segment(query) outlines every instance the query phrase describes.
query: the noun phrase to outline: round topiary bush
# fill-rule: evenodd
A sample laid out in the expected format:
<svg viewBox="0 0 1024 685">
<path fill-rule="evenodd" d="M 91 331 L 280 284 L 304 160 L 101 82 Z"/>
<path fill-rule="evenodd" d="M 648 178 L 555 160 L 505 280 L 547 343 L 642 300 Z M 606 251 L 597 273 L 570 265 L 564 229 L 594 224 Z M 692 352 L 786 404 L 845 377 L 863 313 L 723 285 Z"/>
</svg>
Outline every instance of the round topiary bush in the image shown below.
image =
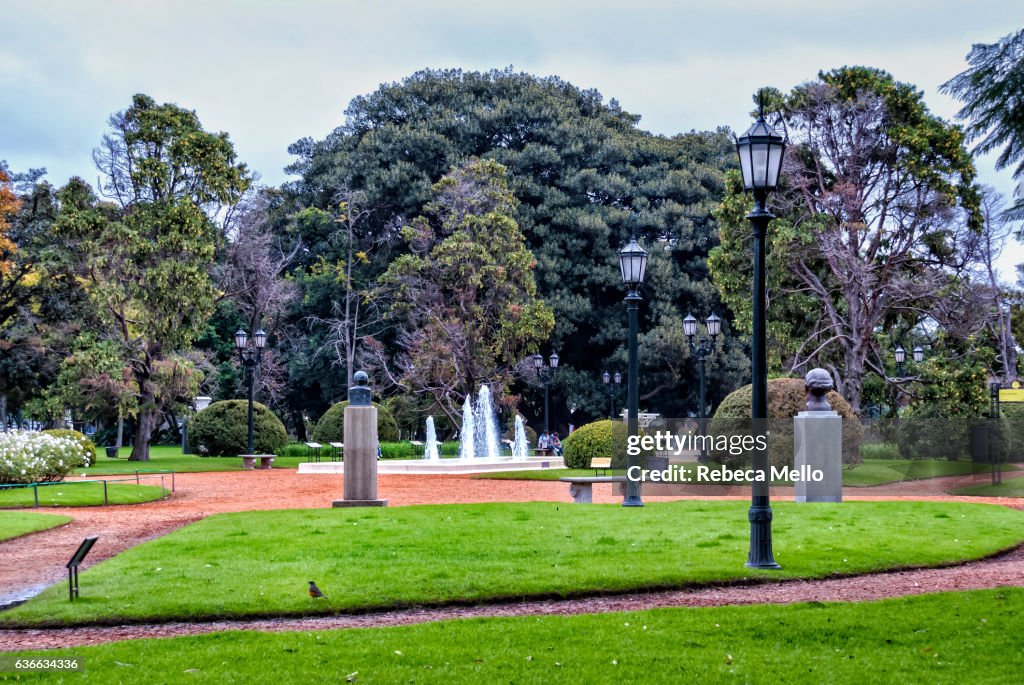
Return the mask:
<svg viewBox="0 0 1024 685">
<path fill-rule="evenodd" d="M 319 443 L 344 442 L 344 429 L 343 422 L 345 409 L 349 404 L 348 400 L 337 403 L 329 408 L 321 418 L 313 432 L 312 440 Z M 374 402 L 373 406 L 377 408 L 377 418 L 378 440 L 382 442 L 397 442 L 399 438 L 399 432 L 397 423 L 391 413 L 386 407 Z"/>
<path fill-rule="evenodd" d="M 76 463 L 69 464 L 73 468 L 88 466 L 87 462 L 94 462 L 96 455 L 95 443 L 79 431 L 68 429 L 47 429 L 41 432 L 57 437 L 73 439 L 82 447 L 82 451 L 85 458 L 78 459 Z"/>
<path fill-rule="evenodd" d="M 783 378 L 768 380 L 768 412 L 770 421 L 769 450 L 770 464 L 776 466 L 792 466 L 794 457 L 793 423 L 790 419 L 806 409 L 806 394 L 803 378 Z M 751 385 L 746 385 L 738 389 L 726 397 L 719 406 L 708 429 L 710 435 L 728 434 L 734 431 L 741 432 L 750 428 L 752 392 Z M 843 418 L 843 461 L 847 464 L 860 463 L 859 449 L 864 437 L 864 429 L 849 403 L 837 391 L 831 391 L 825 396 L 830 405 Z M 713 452 L 712 457 L 734 468 L 749 461 L 750 455 L 733 455 L 722 452 Z"/>
<path fill-rule="evenodd" d="M 248 434 L 248 402 L 243 400 L 216 401 L 195 415 L 188 428 L 188 443 L 191 451 L 202 456 L 233 456 L 246 453 Z M 288 440 L 287 433 L 282 422 L 269 408 L 259 403 L 254 403 L 254 451 L 259 454 L 273 454 L 286 445 Z"/>
<path fill-rule="evenodd" d="M 568 436 L 562 442 L 566 468 L 581 469 L 589 468 L 591 459 L 611 457 L 613 469 L 626 469 L 626 453 L 628 430 L 624 422 L 606 419 L 583 425 Z"/>
</svg>

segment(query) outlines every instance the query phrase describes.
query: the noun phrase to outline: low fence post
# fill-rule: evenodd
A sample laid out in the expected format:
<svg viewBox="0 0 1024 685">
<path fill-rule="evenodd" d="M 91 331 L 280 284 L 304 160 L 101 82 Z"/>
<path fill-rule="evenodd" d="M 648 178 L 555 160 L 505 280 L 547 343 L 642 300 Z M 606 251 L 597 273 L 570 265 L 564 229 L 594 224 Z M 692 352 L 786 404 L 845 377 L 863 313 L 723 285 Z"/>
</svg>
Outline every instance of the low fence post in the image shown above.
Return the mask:
<svg viewBox="0 0 1024 685">
<path fill-rule="evenodd" d="M 109 505 L 108 496 L 107 481 L 103 479 L 104 504 L 105 505 Z"/>
<path fill-rule="evenodd" d="M 34 500 L 35 504 L 35 508 L 40 508 L 38 489 L 38 484 L 33 482 Z"/>
</svg>

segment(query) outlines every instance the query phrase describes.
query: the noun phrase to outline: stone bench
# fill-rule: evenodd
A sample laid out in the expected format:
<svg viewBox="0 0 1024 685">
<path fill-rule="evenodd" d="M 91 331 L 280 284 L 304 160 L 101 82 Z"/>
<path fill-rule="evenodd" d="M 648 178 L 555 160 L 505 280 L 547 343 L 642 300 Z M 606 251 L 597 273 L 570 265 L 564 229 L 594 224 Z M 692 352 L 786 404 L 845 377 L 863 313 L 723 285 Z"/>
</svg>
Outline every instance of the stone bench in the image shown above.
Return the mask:
<svg viewBox="0 0 1024 685">
<path fill-rule="evenodd" d="M 243 461 L 243 470 L 252 470 L 255 468 L 262 470 L 267 470 L 271 468 L 276 455 L 270 454 L 252 454 L 250 455 L 240 455 Z M 259 460 L 259 466 L 256 465 L 257 460 Z"/>
<path fill-rule="evenodd" d="M 569 492 L 573 499 L 574 503 L 592 503 L 592 488 L 595 483 L 626 483 L 628 477 L 624 476 L 600 476 L 588 477 L 571 476 L 559 478 L 559 481 L 569 483 Z"/>
</svg>

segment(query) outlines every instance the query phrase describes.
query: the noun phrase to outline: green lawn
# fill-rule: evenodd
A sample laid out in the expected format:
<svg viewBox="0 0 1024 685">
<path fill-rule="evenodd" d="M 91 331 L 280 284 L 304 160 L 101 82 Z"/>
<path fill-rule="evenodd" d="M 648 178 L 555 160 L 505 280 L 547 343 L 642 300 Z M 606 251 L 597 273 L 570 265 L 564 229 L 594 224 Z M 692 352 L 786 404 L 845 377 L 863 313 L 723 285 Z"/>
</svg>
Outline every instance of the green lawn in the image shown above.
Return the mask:
<svg viewBox="0 0 1024 685">
<path fill-rule="evenodd" d="M 784 606 L 763 605 L 713 608 L 676 608 L 627 613 L 458 620 L 388 628 L 263 633 L 239 631 L 168 639 L 133 640 L 83 648 L 18 653 L 11 656 L 55 659 L 77 657 L 85 662 L 85 672 L 75 679 L 103 683 L 264 683 L 270 673 L 276 685 L 318 682 L 341 683 L 761 683 L 780 682 L 810 685 L 880 683 L 1018 683 L 1024 664 L 1020 642 L 1024 629 L 1024 589 L 1007 589 L 937 594 L 862 603 L 813 603 Z M 54 681 L 52 674 L 18 674 L 26 682 Z"/>
<path fill-rule="evenodd" d="M 30 533 L 48 529 L 62 525 L 72 520 L 70 517 L 57 515 L 21 512 L 3 511 L 0 515 L 0 541 L 6 540 Z"/>
<path fill-rule="evenodd" d="M 1017 544 L 1024 536 L 1024 512 L 996 506 L 966 503 L 868 502 L 804 505 L 781 503 L 774 507 L 775 552 L 784 570 L 773 572 L 745 569 L 748 546 L 747 502 L 653 502 L 639 510 L 613 505 L 578 505 L 549 503 L 442 505 L 373 509 L 270 511 L 216 515 L 127 551 L 82 573 L 82 599 L 70 605 L 57 585 L 23 605 L 0 614 L 0 624 L 53 624 L 257 615 L 292 615 L 422 604 L 584 594 L 765 578 L 817 577 L 859 573 L 897 567 L 941 564 L 990 554 Z M 331 600 L 312 603 L 306 593 L 306 582 L 314 579 Z"/>
<path fill-rule="evenodd" d="M 104 491 L 102 482 L 84 482 L 68 481 L 38 487 L 39 505 L 46 507 L 104 506 Z M 168 479 L 166 492 L 158 485 L 138 485 L 134 483 L 107 483 L 107 504 L 135 504 L 159 499 L 169 492 L 170 484 Z M 36 504 L 32 487 L 0 489 L 0 507 L 32 507 Z"/>
<path fill-rule="evenodd" d="M 986 465 L 978 465 L 971 462 L 952 462 L 944 460 L 924 461 L 877 459 L 864 459 L 862 463 L 854 467 L 843 471 L 843 486 L 862 487 L 879 485 L 908 480 L 924 479 L 944 476 L 967 475 L 973 473 L 988 473 L 990 467 Z M 493 472 L 478 474 L 473 478 L 487 479 L 528 480 L 556 480 L 565 476 L 595 476 L 594 469 L 548 469 L 546 470 Z M 1005 464 L 1000 467 L 1005 471 L 1017 470 L 1014 466 Z M 778 484 L 787 484 L 787 481 L 779 481 Z M 625 472 L 617 471 L 620 475 Z"/>
<path fill-rule="evenodd" d="M 1006 478 L 1000 483 L 996 485 L 983 482 L 956 490 L 954 494 L 972 496 L 1011 497 L 1024 497 L 1024 477 L 1016 477 L 1014 478 Z"/>
<path fill-rule="evenodd" d="M 243 461 L 238 457 L 202 457 L 195 455 L 183 455 L 180 446 L 152 446 L 150 450 L 150 460 L 146 462 L 128 461 L 127 457 L 131 452 L 130 446 L 120 449 L 118 459 L 108 459 L 102 449 L 96 450 L 99 454 L 92 465 L 87 469 L 74 469 L 73 474 L 85 473 L 89 476 L 107 475 L 133 473 L 137 470 L 144 471 L 169 470 L 180 472 L 241 471 Z M 277 457 L 274 463 L 274 468 L 297 468 L 298 464 L 309 460 L 304 457 Z"/>
</svg>

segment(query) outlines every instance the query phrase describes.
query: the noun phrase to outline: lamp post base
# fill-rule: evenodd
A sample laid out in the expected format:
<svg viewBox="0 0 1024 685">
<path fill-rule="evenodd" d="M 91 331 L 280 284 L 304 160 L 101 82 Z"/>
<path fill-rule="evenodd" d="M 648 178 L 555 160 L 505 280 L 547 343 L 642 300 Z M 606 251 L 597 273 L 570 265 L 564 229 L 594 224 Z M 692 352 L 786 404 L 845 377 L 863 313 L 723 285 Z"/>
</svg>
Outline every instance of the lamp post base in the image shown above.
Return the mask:
<svg viewBox="0 0 1024 685">
<path fill-rule="evenodd" d="M 644 505 L 642 499 L 638 496 L 627 496 L 624 500 L 622 504 L 623 507 L 643 507 Z"/>
<path fill-rule="evenodd" d="M 773 556 L 771 530 L 772 511 L 770 506 L 751 506 L 748 513 L 748 519 L 751 525 L 750 548 L 746 567 L 771 570 L 782 569 L 776 562 Z"/>
</svg>

